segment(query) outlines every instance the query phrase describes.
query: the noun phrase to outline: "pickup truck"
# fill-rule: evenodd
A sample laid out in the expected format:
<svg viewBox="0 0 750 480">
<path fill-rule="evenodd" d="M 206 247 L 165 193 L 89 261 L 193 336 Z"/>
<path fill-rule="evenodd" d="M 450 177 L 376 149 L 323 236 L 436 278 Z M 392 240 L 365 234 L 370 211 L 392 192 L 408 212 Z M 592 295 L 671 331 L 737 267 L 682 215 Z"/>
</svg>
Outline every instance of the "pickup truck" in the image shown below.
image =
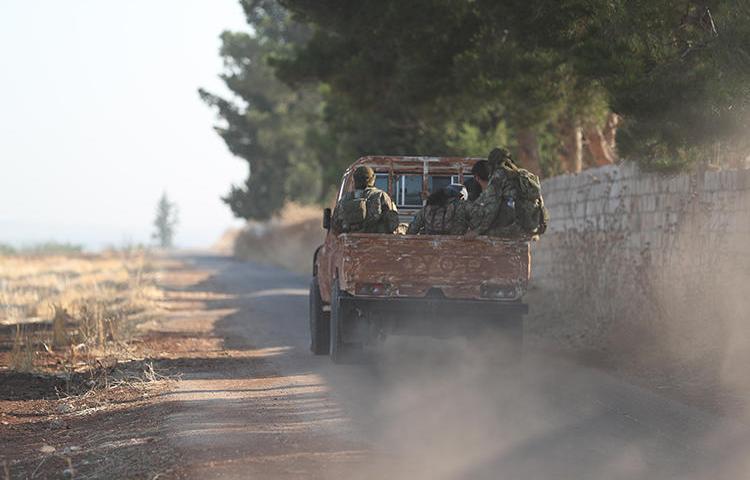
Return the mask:
<svg viewBox="0 0 750 480">
<path fill-rule="evenodd" d="M 518 355 L 522 340 L 522 320 L 529 308 L 522 301 L 530 275 L 530 258 L 529 239 L 511 239 L 481 236 L 371 234 L 354 233 L 336 235 L 331 229 L 331 209 L 325 208 L 322 225 L 328 232 L 323 243 L 314 253 L 312 282 L 309 288 L 311 351 L 320 355 L 329 354 L 334 363 L 346 363 L 355 360 L 364 346 L 378 344 L 391 334 L 427 335 L 438 337 L 461 335 L 480 339 L 487 338 L 487 331 L 502 332 L 504 338 L 511 341 L 504 346 Z M 353 171 L 360 165 L 370 166 L 376 173 L 376 186 L 389 193 L 399 209 L 400 222 L 408 223 L 432 190 L 454 183 L 463 183 L 477 158 L 450 158 L 387 156 L 367 156 L 356 161 L 344 173 L 338 196 L 353 189 Z"/>
</svg>

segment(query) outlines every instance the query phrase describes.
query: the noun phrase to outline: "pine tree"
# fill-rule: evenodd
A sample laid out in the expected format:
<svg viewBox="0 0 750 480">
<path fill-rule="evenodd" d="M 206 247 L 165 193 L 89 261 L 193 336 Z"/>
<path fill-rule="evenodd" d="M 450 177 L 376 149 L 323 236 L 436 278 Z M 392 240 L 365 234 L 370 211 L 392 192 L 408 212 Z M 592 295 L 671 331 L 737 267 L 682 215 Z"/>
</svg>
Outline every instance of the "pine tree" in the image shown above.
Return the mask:
<svg viewBox="0 0 750 480">
<path fill-rule="evenodd" d="M 176 204 L 170 201 L 165 191 L 163 193 L 157 205 L 156 216 L 154 223 L 155 230 L 151 237 L 163 248 L 169 248 L 173 247 L 173 243 L 175 232 L 175 228 L 178 222 L 178 214 Z"/>
</svg>

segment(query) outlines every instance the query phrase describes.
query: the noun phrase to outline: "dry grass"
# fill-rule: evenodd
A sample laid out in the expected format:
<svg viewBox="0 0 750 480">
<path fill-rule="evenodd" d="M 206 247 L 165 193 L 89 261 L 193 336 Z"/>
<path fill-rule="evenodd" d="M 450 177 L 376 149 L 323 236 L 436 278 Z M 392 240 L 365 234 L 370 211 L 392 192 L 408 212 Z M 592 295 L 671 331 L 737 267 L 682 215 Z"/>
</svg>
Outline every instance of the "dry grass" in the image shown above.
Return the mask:
<svg viewBox="0 0 750 480">
<path fill-rule="evenodd" d="M 16 329 L 13 341 L 10 357 L 9 367 L 14 370 L 21 372 L 31 372 L 34 367 L 34 347 L 31 338 L 25 334 L 25 329 L 20 325 L 16 325 Z"/>
<path fill-rule="evenodd" d="M 18 371 L 44 370 L 53 357 L 59 362 L 61 356 L 72 367 L 99 357 L 115 354 L 126 347 L 127 341 L 131 339 L 139 322 L 147 319 L 157 311 L 162 294 L 155 282 L 155 273 L 145 252 L 136 249 L 98 255 L 0 256 L 0 328 L 14 333 L 8 359 L 0 363 Z"/>
<path fill-rule="evenodd" d="M 325 232 L 322 228 L 322 207 L 302 206 L 295 204 L 287 204 L 280 214 L 268 222 L 251 222 L 240 232 L 235 236 L 233 253 L 236 257 L 279 266 L 295 271 L 305 273 L 310 273 L 312 268 L 312 259 L 314 251 L 323 241 Z"/>
</svg>

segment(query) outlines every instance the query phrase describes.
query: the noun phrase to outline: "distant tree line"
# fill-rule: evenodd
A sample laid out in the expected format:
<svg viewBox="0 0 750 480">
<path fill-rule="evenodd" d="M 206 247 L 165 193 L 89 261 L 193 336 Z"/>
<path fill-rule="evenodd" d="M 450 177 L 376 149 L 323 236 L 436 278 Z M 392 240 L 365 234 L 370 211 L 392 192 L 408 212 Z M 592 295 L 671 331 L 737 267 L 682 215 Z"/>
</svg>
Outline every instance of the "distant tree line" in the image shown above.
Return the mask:
<svg viewBox="0 0 750 480">
<path fill-rule="evenodd" d="M 64 255 L 75 255 L 82 254 L 84 250 L 83 245 L 66 242 L 49 241 L 33 244 L 29 244 L 18 247 L 3 243 L 0 243 L 0 256 L 10 256 L 14 255 L 27 256 L 41 256 Z"/>
<path fill-rule="evenodd" d="M 241 0 L 250 27 L 247 32 L 224 32 L 221 53 L 226 66 L 222 78 L 234 96 L 226 99 L 201 90 L 202 99 L 216 108 L 221 119 L 216 129 L 233 153 L 249 162 L 250 174 L 244 185 L 234 186 L 225 199 L 237 217 L 265 219 L 279 210 L 286 200 L 314 202 L 326 197 L 338 180 L 343 167 L 361 154 L 484 155 L 494 144 L 508 145 L 522 165 L 545 176 L 615 162 L 619 157 L 631 159 L 650 169 L 677 170 L 719 155 L 726 161 L 740 163 L 750 152 L 750 3 L 745 0 L 472 0 Z"/>
</svg>

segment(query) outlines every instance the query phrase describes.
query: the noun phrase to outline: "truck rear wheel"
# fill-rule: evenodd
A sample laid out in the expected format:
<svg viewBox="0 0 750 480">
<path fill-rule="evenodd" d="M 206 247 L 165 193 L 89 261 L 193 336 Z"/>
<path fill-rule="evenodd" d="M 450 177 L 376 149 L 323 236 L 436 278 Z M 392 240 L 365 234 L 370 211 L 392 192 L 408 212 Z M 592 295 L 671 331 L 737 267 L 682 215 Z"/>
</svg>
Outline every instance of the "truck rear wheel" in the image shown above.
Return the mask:
<svg viewBox="0 0 750 480">
<path fill-rule="evenodd" d="M 346 322 L 350 320 L 351 314 L 346 307 L 342 305 L 338 281 L 337 279 L 334 283 L 331 294 L 330 333 L 330 357 L 333 362 L 338 364 L 355 363 L 360 353 L 361 345 L 349 343 L 345 342 L 343 333 Z"/>
<path fill-rule="evenodd" d="M 310 285 L 309 300 L 309 322 L 311 342 L 310 347 L 311 351 L 316 355 L 324 355 L 329 353 L 330 327 L 330 317 L 328 313 L 323 311 L 323 303 L 320 295 L 319 284 L 317 277 L 313 277 Z"/>
</svg>

